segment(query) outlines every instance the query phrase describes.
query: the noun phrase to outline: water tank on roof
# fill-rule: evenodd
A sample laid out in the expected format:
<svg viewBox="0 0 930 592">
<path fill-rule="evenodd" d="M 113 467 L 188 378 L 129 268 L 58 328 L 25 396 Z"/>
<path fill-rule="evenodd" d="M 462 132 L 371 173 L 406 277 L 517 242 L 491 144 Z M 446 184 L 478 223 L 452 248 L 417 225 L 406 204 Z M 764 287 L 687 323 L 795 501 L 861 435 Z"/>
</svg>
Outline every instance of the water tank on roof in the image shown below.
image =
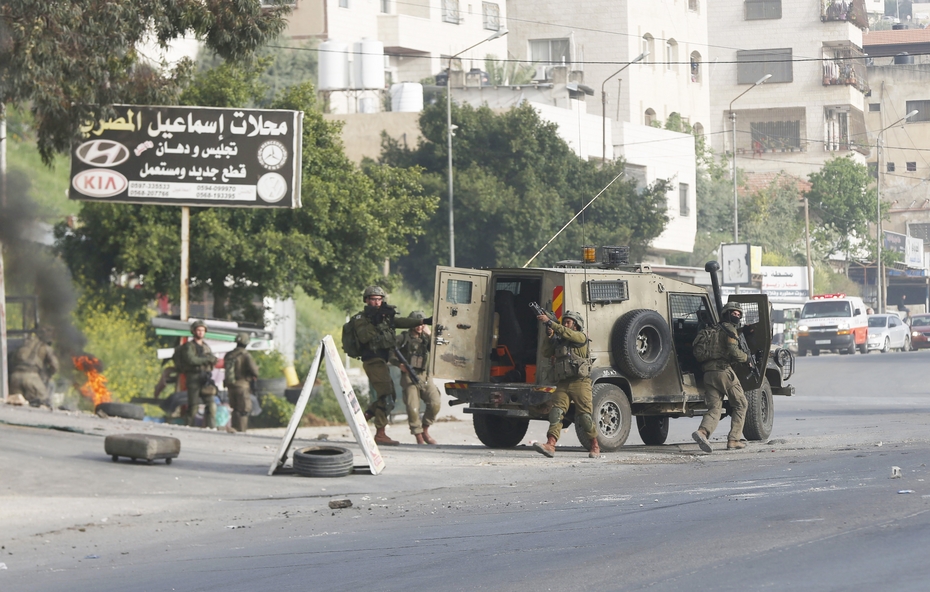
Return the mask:
<svg viewBox="0 0 930 592">
<path fill-rule="evenodd" d="M 914 56 L 910 55 L 906 52 L 902 52 L 894 56 L 894 64 L 905 64 L 914 65 Z"/>
<path fill-rule="evenodd" d="M 355 77 L 352 88 L 361 89 L 383 89 L 385 85 L 384 50 L 384 45 L 379 40 L 364 39 L 354 44 L 354 69 Z"/>
<path fill-rule="evenodd" d="M 405 82 L 406 83 L 393 84 L 390 89 L 391 97 L 391 110 L 394 112 L 420 112 L 423 108 L 423 87 L 421 83 Z"/>
<path fill-rule="evenodd" d="M 320 44 L 319 49 L 318 90 L 338 90 L 348 88 L 349 77 L 348 62 L 348 45 L 344 42 L 329 40 Z"/>
</svg>

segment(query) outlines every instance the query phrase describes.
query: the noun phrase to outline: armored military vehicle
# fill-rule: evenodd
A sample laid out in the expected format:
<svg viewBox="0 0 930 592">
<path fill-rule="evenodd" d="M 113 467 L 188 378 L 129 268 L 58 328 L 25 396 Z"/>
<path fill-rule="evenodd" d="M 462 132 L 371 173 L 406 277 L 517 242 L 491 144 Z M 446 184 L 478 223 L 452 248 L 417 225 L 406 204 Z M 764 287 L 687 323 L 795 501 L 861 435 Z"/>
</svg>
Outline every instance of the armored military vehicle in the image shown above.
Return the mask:
<svg viewBox="0 0 930 592">
<path fill-rule="evenodd" d="M 586 248 L 586 261 L 565 261 L 552 268 L 467 269 L 439 267 L 436 274 L 431 375 L 444 380 L 452 405 L 467 404 L 477 436 L 487 447 L 506 448 L 520 444 L 532 419 L 548 421 L 549 397 L 555 388 L 549 374 L 549 361 L 540 354 L 545 334 L 530 303 L 537 303 L 560 319 L 567 310 L 581 313 L 591 349 L 594 415 L 601 450 L 616 450 L 628 440 L 633 416 L 644 444 L 661 446 L 667 438 L 670 418 L 699 416 L 706 411 L 702 387 L 703 372 L 692 352 L 692 342 L 701 328 L 718 321 L 721 302 L 715 262 L 707 263 L 716 290 L 713 296 L 704 288 L 652 273 L 647 265 L 629 265 L 626 247 Z M 736 369 L 750 403 L 743 433 L 748 440 L 765 440 L 771 433 L 774 416 L 773 395 L 792 395 L 795 389 L 786 383 L 794 369 L 794 356 L 785 348 L 771 352 L 770 306 L 764 294 L 729 296 L 742 304 L 745 343 L 759 362 L 757 374 L 747 365 Z M 588 436 L 576 426 L 576 432 L 583 445 L 588 446 Z M 573 422 L 573 407 L 563 419 L 566 427 Z"/>
</svg>

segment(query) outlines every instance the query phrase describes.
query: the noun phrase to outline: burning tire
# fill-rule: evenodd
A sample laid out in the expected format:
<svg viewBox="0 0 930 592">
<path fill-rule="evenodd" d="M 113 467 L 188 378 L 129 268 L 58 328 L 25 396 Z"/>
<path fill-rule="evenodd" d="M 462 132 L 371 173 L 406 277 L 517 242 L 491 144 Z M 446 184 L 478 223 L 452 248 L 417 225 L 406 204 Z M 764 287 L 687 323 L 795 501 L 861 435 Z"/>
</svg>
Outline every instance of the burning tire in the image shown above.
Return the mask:
<svg viewBox="0 0 930 592">
<path fill-rule="evenodd" d="M 353 453 L 349 450 L 341 447 L 323 446 L 313 446 L 295 450 L 293 457 L 293 464 L 295 472 L 300 475 L 310 477 L 341 477 L 349 475 L 353 468 Z"/>
<path fill-rule="evenodd" d="M 108 417 L 116 417 L 137 420 L 142 420 L 145 415 L 143 406 L 127 403 L 106 402 L 98 404 L 95 408 L 95 414 L 102 415 Z"/>
</svg>

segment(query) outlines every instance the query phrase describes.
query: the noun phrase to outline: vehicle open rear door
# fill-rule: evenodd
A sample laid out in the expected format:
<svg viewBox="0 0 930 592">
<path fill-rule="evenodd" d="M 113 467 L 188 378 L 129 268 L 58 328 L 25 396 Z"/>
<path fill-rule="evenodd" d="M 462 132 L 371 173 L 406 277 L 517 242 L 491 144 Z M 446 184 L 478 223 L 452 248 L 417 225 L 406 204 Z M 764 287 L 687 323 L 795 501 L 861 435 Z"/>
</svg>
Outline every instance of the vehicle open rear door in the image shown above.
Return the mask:
<svg viewBox="0 0 930 592">
<path fill-rule="evenodd" d="M 491 304 L 489 295 L 491 272 L 483 270 L 437 267 L 433 315 L 432 338 L 432 352 L 430 358 L 430 373 L 435 378 L 446 380 L 478 381 L 486 379 L 490 346 L 488 336 L 488 314 Z"/>
<path fill-rule="evenodd" d="M 743 327 L 741 331 L 751 352 L 756 355 L 759 371 L 759 377 L 753 376 L 748 363 L 734 365 L 735 370 L 745 391 L 757 389 L 761 386 L 771 345 L 772 331 L 770 307 L 767 294 L 735 294 L 729 296 L 728 301 L 740 303 L 743 311 Z"/>
</svg>

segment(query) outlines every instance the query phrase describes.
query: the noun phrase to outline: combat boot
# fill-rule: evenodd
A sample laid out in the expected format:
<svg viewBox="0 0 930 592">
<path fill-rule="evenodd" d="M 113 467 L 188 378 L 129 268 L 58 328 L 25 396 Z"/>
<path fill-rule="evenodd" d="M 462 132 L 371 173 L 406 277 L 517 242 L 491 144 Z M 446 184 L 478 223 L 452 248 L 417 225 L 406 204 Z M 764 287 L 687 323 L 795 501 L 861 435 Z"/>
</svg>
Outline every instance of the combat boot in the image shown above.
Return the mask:
<svg viewBox="0 0 930 592">
<path fill-rule="evenodd" d="M 556 448 L 557 440 L 554 436 L 548 434 L 547 442 L 544 444 L 537 442 L 533 445 L 534 449 L 538 452 L 550 458 L 554 457 Z"/>
<path fill-rule="evenodd" d="M 591 445 L 589 449 L 589 458 L 596 459 L 600 457 L 600 450 L 598 441 L 596 437 L 592 441 Z"/>
<path fill-rule="evenodd" d="M 422 436 L 426 444 L 432 445 L 436 445 L 437 441 L 433 438 L 432 438 L 428 432 L 429 427 L 424 425 L 423 429 Z"/>
<path fill-rule="evenodd" d="M 703 428 L 699 428 L 699 430 L 695 431 L 692 435 L 693 440 L 697 443 L 702 450 L 707 453 L 712 453 L 713 449 L 710 444 L 708 440 L 709 435 Z"/>
<path fill-rule="evenodd" d="M 399 445 L 399 442 L 390 438 L 390 437 L 386 435 L 384 426 L 380 428 L 378 428 L 374 437 L 375 442 L 380 445 L 395 446 Z"/>
<path fill-rule="evenodd" d="M 414 434 L 416 439 L 416 443 L 419 445 L 424 445 L 428 443 L 425 440 L 424 435 L 421 433 L 417 434 Z"/>
<path fill-rule="evenodd" d="M 729 450 L 733 450 L 744 449 L 747 445 L 739 440 L 728 440 L 726 448 Z"/>
</svg>

